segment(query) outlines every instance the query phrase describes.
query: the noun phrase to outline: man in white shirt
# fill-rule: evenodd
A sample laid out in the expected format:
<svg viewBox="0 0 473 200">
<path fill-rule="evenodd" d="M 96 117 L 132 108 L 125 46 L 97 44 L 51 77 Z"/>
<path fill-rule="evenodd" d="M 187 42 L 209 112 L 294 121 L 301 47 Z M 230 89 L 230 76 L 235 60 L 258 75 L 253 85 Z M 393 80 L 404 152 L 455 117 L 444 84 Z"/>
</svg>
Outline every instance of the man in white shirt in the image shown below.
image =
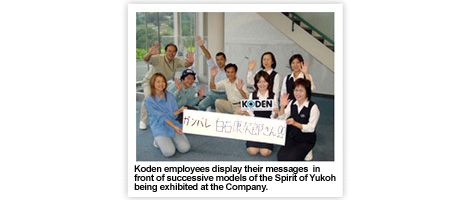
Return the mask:
<svg viewBox="0 0 473 200">
<path fill-rule="evenodd" d="M 225 112 L 233 114 L 237 114 L 238 110 L 240 107 L 240 99 L 248 99 L 248 90 L 246 85 L 242 79 L 237 79 L 236 75 L 238 68 L 235 64 L 230 63 L 225 66 L 225 70 L 227 79 L 215 83 L 215 77 L 217 74 L 217 69 L 212 67 L 210 85 L 210 89 L 224 90 L 227 96 L 227 99 L 218 99 L 215 103 L 216 111 L 220 113 L 224 113 Z"/>
</svg>

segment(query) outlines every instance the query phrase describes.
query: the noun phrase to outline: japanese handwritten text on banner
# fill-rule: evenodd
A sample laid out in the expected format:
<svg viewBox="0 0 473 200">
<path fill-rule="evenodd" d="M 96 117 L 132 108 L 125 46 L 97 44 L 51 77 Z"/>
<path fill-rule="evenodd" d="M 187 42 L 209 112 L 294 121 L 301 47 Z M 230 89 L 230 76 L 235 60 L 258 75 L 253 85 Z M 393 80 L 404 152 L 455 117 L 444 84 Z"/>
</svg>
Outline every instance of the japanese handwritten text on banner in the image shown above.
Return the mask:
<svg viewBox="0 0 473 200">
<path fill-rule="evenodd" d="M 183 118 L 183 132 L 193 134 L 226 138 L 243 140 L 276 144 L 281 145 L 285 145 L 286 129 L 286 122 L 283 120 L 279 120 L 256 117 L 251 117 L 236 115 L 190 110 L 185 110 Z"/>
</svg>

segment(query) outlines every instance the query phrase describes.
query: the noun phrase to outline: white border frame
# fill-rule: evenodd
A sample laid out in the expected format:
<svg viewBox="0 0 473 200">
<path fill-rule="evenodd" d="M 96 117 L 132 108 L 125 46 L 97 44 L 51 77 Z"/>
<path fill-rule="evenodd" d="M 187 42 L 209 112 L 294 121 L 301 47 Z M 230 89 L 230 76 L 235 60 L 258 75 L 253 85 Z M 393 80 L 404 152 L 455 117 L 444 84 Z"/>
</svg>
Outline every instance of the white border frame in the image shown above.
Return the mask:
<svg viewBox="0 0 473 200">
<path fill-rule="evenodd" d="M 343 8 L 341 4 L 152 4 L 132 4 L 128 6 L 128 195 L 131 197 L 341 197 L 343 193 L 343 97 L 343 33 Z M 337 176 L 337 182 L 309 182 L 312 184 L 302 183 L 292 183 L 278 184 L 266 183 L 270 189 L 266 192 L 247 192 L 229 191 L 225 190 L 221 191 L 171 191 L 151 193 L 142 191 L 136 191 L 133 189 L 134 185 L 133 177 L 135 164 L 149 165 L 170 166 L 207 166 L 211 167 L 217 164 L 224 166 L 225 165 L 242 166 L 249 163 L 235 162 L 169 162 L 165 161 L 147 162 L 136 162 L 136 61 L 135 57 L 136 35 L 135 25 L 136 21 L 136 12 L 263 12 L 279 12 L 283 11 L 298 12 L 335 12 L 335 39 L 336 43 L 335 64 L 335 97 L 334 102 L 335 106 L 334 143 L 334 161 L 326 162 L 269 162 L 251 163 L 249 164 L 264 166 L 306 166 L 310 169 L 314 165 L 322 168 L 322 172 L 330 174 L 331 173 Z"/>
</svg>

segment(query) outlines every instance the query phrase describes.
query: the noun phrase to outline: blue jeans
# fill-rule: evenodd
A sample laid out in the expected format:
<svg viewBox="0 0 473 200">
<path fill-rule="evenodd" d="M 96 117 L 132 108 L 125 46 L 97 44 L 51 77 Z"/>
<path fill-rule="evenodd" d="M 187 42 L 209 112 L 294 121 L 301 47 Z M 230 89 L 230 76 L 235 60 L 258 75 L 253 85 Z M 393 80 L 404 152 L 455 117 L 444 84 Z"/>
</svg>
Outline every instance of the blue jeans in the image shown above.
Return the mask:
<svg viewBox="0 0 473 200">
<path fill-rule="evenodd" d="M 226 94 L 225 93 L 219 94 L 212 91 L 209 92 L 209 93 L 198 105 L 199 110 L 203 110 L 204 111 L 210 106 L 214 106 L 216 100 L 219 99 L 223 99 L 227 98 Z"/>
</svg>

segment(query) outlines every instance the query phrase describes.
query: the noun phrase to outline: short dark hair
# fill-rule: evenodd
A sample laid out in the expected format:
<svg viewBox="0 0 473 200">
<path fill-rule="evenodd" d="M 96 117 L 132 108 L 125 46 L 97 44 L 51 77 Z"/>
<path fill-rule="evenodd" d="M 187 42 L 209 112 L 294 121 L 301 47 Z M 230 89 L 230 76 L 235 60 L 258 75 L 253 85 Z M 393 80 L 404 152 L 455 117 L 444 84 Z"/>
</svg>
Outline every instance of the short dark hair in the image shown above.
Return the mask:
<svg viewBox="0 0 473 200">
<path fill-rule="evenodd" d="M 300 78 L 298 79 L 294 82 L 294 86 L 293 91 L 295 91 L 295 88 L 298 86 L 302 86 L 306 91 L 306 96 L 308 99 L 311 93 L 311 82 L 309 80 L 302 78 Z"/>
<path fill-rule="evenodd" d="M 263 61 L 263 57 L 266 55 L 271 55 L 271 57 L 273 64 L 271 65 L 272 69 L 275 69 L 276 68 L 276 64 L 275 55 L 274 57 L 273 53 L 269 52 L 265 52 L 261 57 L 261 66 L 264 70 Z"/>
<path fill-rule="evenodd" d="M 170 46 L 174 46 L 177 52 L 178 49 L 176 45 L 171 43 L 165 46 L 165 51 L 167 51 L 167 48 Z"/>
<path fill-rule="evenodd" d="M 272 91 L 271 83 L 271 79 L 269 74 L 264 71 L 260 71 L 254 76 L 254 80 L 255 84 L 254 82 L 255 91 L 258 92 L 259 89 L 258 88 L 257 84 L 259 81 L 262 76 L 264 78 L 267 83 L 268 81 L 268 91 Z"/>
<path fill-rule="evenodd" d="M 226 65 L 224 69 L 225 71 L 226 72 L 228 68 L 233 67 L 235 70 L 236 73 L 238 70 L 238 68 L 236 64 L 230 63 Z"/>
<path fill-rule="evenodd" d="M 224 58 L 225 59 L 226 59 L 226 55 L 222 52 L 218 52 L 216 55 L 216 57 L 219 56 L 223 56 Z"/>
<path fill-rule="evenodd" d="M 289 66 L 291 66 L 292 61 L 295 59 L 297 59 L 301 62 L 305 61 L 304 60 L 300 54 L 296 54 L 292 56 L 291 57 L 289 60 Z"/>
</svg>

